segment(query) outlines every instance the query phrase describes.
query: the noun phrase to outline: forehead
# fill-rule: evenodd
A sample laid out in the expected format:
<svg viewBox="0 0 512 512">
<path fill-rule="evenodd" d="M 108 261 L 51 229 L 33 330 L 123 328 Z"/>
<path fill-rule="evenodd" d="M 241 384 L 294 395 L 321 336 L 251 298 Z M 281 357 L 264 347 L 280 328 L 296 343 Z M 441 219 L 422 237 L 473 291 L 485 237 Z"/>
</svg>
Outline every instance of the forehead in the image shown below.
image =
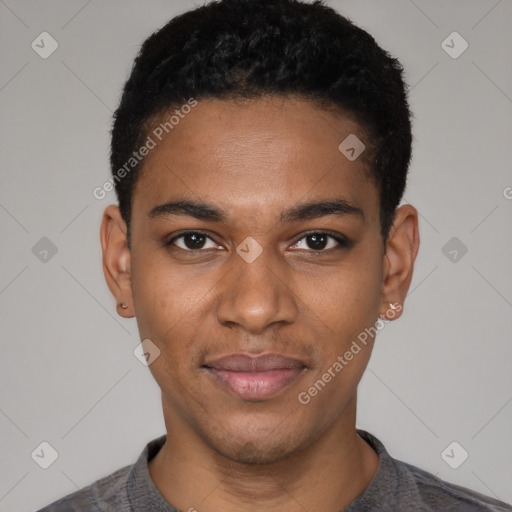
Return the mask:
<svg viewBox="0 0 512 512">
<path fill-rule="evenodd" d="M 230 100 L 199 100 L 197 106 L 187 113 L 173 119 L 175 124 L 162 128 L 176 110 L 164 113 L 151 123 L 148 135 L 155 142 L 145 159 L 132 199 L 134 213 L 138 210 L 147 213 L 158 204 L 183 197 L 215 203 L 232 211 L 252 213 L 263 208 L 290 207 L 293 203 L 325 198 L 340 197 L 365 210 L 370 218 L 378 211 L 378 194 L 368 171 L 364 151 L 359 158 L 352 159 L 353 153 L 346 153 L 343 141 L 367 143 L 364 129 L 353 119 L 340 113 L 332 113 L 318 108 L 308 101 L 288 98 L 260 98 L 243 102 Z"/>
</svg>

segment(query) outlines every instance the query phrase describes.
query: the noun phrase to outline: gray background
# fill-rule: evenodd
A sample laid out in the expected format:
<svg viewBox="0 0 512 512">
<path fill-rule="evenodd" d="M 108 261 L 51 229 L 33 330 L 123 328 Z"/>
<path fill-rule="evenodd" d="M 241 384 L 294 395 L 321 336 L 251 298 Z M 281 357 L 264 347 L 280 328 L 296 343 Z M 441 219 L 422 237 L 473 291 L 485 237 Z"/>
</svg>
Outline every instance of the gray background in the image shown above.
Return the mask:
<svg viewBox="0 0 512 512">
<path fill-rule="evenodd" d="M 103 278 L 98 230 L 103 208 L 115 201 L 113 192 L 99 202 L 91 192 L 108 178 L 109 129 L 121 88 L 141 41 L 174 15 L 194 6 L 194 1 L 47 0 L 41 1 L 0 0 L 0 135 L 1 153 L 0 224 L 2 232 L 0 303 L 2 345 L 0 399 L 0 511 L 31 511 L 135 461 L 146 442 L 165 432 L 158 389 L 149 372 L 132 354 L 139 341 L 135 321 L 120 319 Z M 354 0 L 326 2 L 375 35 L 376 40 L 404 63 L 414 113 L 414 157 L 405 201 L 415 205 L 420 213 L 421 247 L 403 317 L 382 330 L 361 387 L 358 426 L 379 436 L 393 456 L 427 469 L 442 478 L 512 502 L 512 371 L 512 280 L 511 276 L 512 136 L 512 2 L 508 0 L 450 1 Z M 440 453 L 455 440 L 470 454 L 457 470 L 447 465 Z M 42 59 L 30 45 L 45 30 L 60 44 L 50 58 Z M 30 456 L 46 440 L 58 451 L 58 459 L 45 471 Z M 455 30 L 470 44 L 467 50 L 455 60 L 440 45 Z M 58 248 L 43 261 L 38 241 L 45 236 Z M 447 43 L 460 50 L 460 40 Z M 444 246 L 455 236 L 454 246 Z M 461 457 L 456 449 L 451 460 Z"/>
</svg>

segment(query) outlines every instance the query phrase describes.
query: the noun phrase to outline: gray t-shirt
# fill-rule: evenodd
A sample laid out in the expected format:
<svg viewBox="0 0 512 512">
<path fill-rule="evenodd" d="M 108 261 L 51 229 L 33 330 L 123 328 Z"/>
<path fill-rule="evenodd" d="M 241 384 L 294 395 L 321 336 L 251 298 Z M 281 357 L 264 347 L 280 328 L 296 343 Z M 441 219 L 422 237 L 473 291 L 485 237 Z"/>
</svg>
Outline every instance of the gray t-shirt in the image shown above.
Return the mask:
<svg viewBox="0 0 512 512">
<path fill-rule="evenodd" d="M 358 429 L 359 435 L 369 443 L 379 455 L 380 461 L 378 470 L 370 484 L 363 493 L 342 512 L 443 512 L 512 511 L 512 506 L 463 487 L 446 482 L 427 472 L 390 456 L 382 443 L 370 433 Z M 166 434 L 149 442 L 144 449 L 135 464 L 126 466 L 86 487 L 63 498 L 37 512 L 146 512 L 179 512 L 165 500 L 152 481 L 148 468 L 148 462 L 154 457 L 165 442 Z"/>
</svg>

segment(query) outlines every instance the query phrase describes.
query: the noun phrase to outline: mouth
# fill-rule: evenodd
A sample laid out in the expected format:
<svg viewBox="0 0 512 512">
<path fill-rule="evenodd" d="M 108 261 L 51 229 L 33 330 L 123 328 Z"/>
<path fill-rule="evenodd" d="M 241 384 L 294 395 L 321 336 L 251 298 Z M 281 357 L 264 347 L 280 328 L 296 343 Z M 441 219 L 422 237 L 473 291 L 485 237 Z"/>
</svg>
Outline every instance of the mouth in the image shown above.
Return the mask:
<svg viewBox="0 0 512 512">
<path fill-rule="evenodd" d="M 219 359 L 207 362 L 203 367 L 218 383 L 235 395 L 244 400 L 257 401 L 268 399 L 274 396 L 297 380 L 307 367 L 305 363 L 297 359 L 286 357 L 280 354 L 266 354 L 258 356 L 238 353 L 223 357 Z"/>
</svg>

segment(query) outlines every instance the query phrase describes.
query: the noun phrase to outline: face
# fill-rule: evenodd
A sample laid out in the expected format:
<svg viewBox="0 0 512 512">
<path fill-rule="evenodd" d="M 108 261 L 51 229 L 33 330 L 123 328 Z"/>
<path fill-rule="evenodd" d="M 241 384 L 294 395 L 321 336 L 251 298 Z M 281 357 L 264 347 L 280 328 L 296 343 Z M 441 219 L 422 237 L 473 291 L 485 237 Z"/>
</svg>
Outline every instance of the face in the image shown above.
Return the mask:
<svg viewBox="0 0 512 512">
<path fill-rule="evenodd" d="M 289 99 L 257 99 L 243 104 L 232 101 L 202 100 L 147 156 L 132 199 L 131 251 L 123 243 L 126 229 L 114 206 L 105 215 L 103 233 L 110 229 L 112 259 L 103 234 L 106 266 L 116 270 L 106 278 L 113 293 L 122 297 L 136 317 L 141 340 L 149 339 L 161 352 L 149 367 L 162 391 L 165 420 L 228 459 L 249 462 L 274 462 L 309 446 L 325 433 L 355 414 L 355 390 L 369 359 L 373 342 L 371 335 L 363 345 L 360 334 L 373 326 L 388 302 L 400 302 L 404 295 L 390 297 L 386 282 L 391 267 L 383 249 L 380 231 L 378 190 L 368 176 L 363 156 L 351 161 L 337 148 L 350 133 L 365 141 L 364 130 L 350 118 L 319 110 L 307 101 Z"/>
</svg>

